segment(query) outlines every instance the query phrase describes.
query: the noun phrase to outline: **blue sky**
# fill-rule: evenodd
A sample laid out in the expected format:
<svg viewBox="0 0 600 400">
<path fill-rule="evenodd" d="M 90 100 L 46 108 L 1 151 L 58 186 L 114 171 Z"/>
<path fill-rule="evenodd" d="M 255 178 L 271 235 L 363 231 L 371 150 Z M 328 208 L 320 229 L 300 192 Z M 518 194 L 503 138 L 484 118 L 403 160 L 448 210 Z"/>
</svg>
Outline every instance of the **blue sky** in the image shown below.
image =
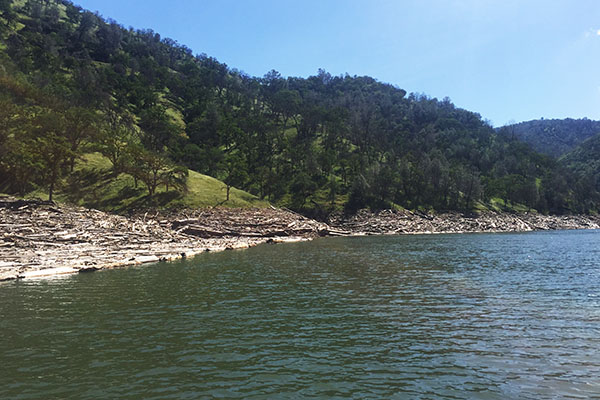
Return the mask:
<svg viewBox="0 0 600 400">
<path fill-rule="evenodd" d="M 188 46 L 197 54 L 204 53 L 253 76 L 262 76 L 273 68 L 285 76 L 311 76 L 321 67 L 332 74 L 368 75 L 411 92 L 423 93 L 440 99 L 448 96 L 457 106 L 477 112 L 497 126 L 507 123 L 540 118 L 581 118 L 600 119 L 600 0 L 343 0 L 170 0 L 73 0 L 76 4 L 115 20 L 125 27 L 148 28 Z"/>
</svg>

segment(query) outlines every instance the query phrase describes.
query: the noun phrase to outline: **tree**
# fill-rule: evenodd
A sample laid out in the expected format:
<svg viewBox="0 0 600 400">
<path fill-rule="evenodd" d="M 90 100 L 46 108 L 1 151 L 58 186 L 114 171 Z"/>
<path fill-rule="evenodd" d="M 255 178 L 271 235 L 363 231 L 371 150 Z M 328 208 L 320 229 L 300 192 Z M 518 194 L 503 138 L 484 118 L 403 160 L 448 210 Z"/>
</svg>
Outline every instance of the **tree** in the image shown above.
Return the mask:
<svg viewBox="0 0 600 400">
<path fill-rule="evenodd" d="M 244 158 L 238 153 L 230 153 L 225 156 L 223 168 L 224 172 L 223 181 L 226 185 L 226 201 L 229 201 L 230 197 L 230 189 L 233 187 L 242 187 L 248 178 L 247 171 L 247 165 Z"/>
<path fill-rule="evenodd" d="M 73 172 L 76 157 L 77 157 L 80 145 L 83 141 L 92 139 L 98 134 L 98 117 L 93 111 L 80 107 L 72 107 L 66 111 L 65 116 L 66 120 L 65 137 L 70 146 L 70 156 L 69 163 L 70 171 Z"/>
<path fill-rule="evenodd" d="M 184 193 L 187 189 L 187 182 L 188 172 L 187 168 L 174 165 L 171 161 L 161 154 L 149 151 L 138 145 L 130 145 L 127 150 L 125 172 L 133 176 L 136 180 L 140 180 L 146 185 L 150 197 L 154 196 L 159 185 L 164 184 L 167 192 L 171 186 Z"/>
<path fill-rule="evenodd" d="M 35 146 L 33 135 L 30 134 L 31 128 L 28 111 L 25 107 L 20 107 L 9 102 L 0 101 L 0 183 L 4 184 L 7 190 L 12 190 L 22 195 L 31 187 L 35 177 L 43 168 L 38 158 L 34 153 Z"/>
<path fill-rule="evenodd" d="M 546 210 L 597 210 L 600 202 L 596 156 L 589 141 L 575 153 L 558 161 L 535 153 L 529 146 L 515 139 L 534 131 L 532 142 L 559 150 L 554 136 L 569 148 L 598 133 L 598 122 L 568 120 L 561 129 L 552 121 L 526 123 L 495 131 L 480 115 L 455 107 L 448 98 L 440 100 L 402 90 L 369 77 L 333 76 L 323 70 L 307 78 L 285 78 L 273 70 L 262 78 L 253 78 L 204 55 L 193 56 L 189 49 L 150 30 L 129 30 L 66 1 L 36 0 L 0 0 L 0 133 L 0 178 L 4 188 L 29 188 L 39 170 L 41 183 L 54 188 L 62 175 L 73 169 L 77 155 L 87 148 L 97 148 L 111 160 L 116 175 L 127 167 L 136 179 L 144 177 L 149 193 L 154 194 L 163 183 L 169 189 L 180 186 L 186 174 L 175 169 L 167 158 L 199 171 L 224 179 L 229 197 L 231 187 L 237 186 L 274 201 L 288 201 L 293 208 L 321 207 L 349 198 L 347 209 L 389 207 L 392 202 L 409 208 L 470 209 L 479 198 L 483 181 L 487 200 L 502 195 L 507 205 L 518 202 Z M 65 128 L 55 129 L 32 123 L 33 115 L 53 114 Z M 17 115 L 28 121 L 24 126 L 10 127 Z M 67 144 L 66 161 L 59 155 Z M 43 152 L 54 150 L 55 160 Z M 95 118 L 106 118 L 104 125 Z"/>
<path fill-rule="evenodd" d="M 15 124 L 15 120 L 17 116 L 19 111 L 16 105 L 12 102 L 4 99 L 0 99 L 0 156 L 2 155 L 3 149 L 5 144 L 8 139 L 11 132 Z"/>
<path fill-rule="evenodd" d="M 371 206 L 379 209 L 389 207 L 389 199 L 391 195 L 393 182 L 394 179 L 393 172 L 388 165 L 379 165 L 375 164 L 370 170 L 371 180 L 370 178 L 372 195 L 373 197 Z"/>
<path fill-rule="evenodd" d="M 4 21 L 0 21 L 0 34 L 4 31 L 8 30 L 8 28 L 11 24 L 16 14 L 15 13 L 12 8 L 12 0 L 0 0 L 0 16 Z"/>
<path fill-rule="evenodd" d="M 365 208 L 371 203 L 372 199 L 370 193 L 370 185 L 362 174 L 359 174 L 354 181 L 350 192 L 348 201 L 345 205 L 345 212 L 349 214 L 354 213 L 359 210 Z"/>
<path fill-rule="evenodd" d="M 17 140 L 13 137 L 7 141 L 3 147 L 3 153 L 0 158 L 0 178 L 4 178 L 5 183 L 7 183 L 7 189 L 12 190 L 22 196 L 31 188 L 36 177 L 43 168 L 38 157 L 32 151 L 33 147 L 31 141 Z"/>
<path fill-rule="evenodd" d="M 159 154 L 149 151 L 138 145 L 133 145 L 128 147 L 127 162 L 125 168 L 125 172 L 131 175 L 136 179 L 141 181 L 146 185 L 150 197 L 154 196 L 157 188 L 161 183 L 164 183 L 163 176 L 164 171 L 171 165 L 167 159 Z"/>
<path fill-rule="evenodd" d="M 328 198 L 329 202 L 330 200 L 330 207 L 333 208 L 335 203 L 336 197 L 339 191 L 340 187 L 340 186 L 336 179 L 334 175 L 330 175 L 329 180 L 328 187 L 329 185 Z"/>
<path fill-rule="evenodd" d="M 464 201 L 464 209 L 467 211 L 471 210 L 473 201 L 478 199 L 481 194 L 482 190 L 479 173 L 476 169 L 472 168 L 469 170 L 462 166 L 460 166 L 455 169 L 455 177 L 457 188 L 462 193 Z"/>
<path fill-rule="evenodd" d="M 125 159 L 127 155 L 130 144 L 134 142 L 136 136 L 135 131 L 132 125 L 126 121 L 121 116 L 114 112 L 109 112 L 107 117 L 108 121 L 98 132 L 96 145 L 101 153 L 109 159 L 112 165 L 114 174 L 116 175 L 124 170 L 125 166 Z"/>
<path fill-rule="evenodd" d="M 42 167 L 39 172 L 42 183 L 48 185 L 48 190 L 49 200 L 52 201 L 56 185 L 63 174 L 63 167 L 73 154 L 66 136 L 67 123 L 63 115 L 50 111 L 44 111 L 40 114 L 33 117 L 31 129 L 32 138 L 30 141 L 32 147 L 31 151 L 39 160 Z"/>
<path fill-rule="evenodd" d="M 189 172 L 187 168 L 180 166 L 173 166 L 167 169 L 162 172 L 161 176 L 161 180 L 164 185 L 167 192 L 168 192 L 170 187 L 176 190 L 176 191 L 184 193 L 187 192 L 187 179 L 189 175 Z"/>
<path fill-rule="evenodd" d="M 146 109 L 141 112 L 139 125 L 142 130 L 142 142 L 147 149 L 157 152 L 162 152 L 167 146 L 172 138 L 176 137 L 180 132 L 179 127 L 172 122 L 164 107 L 160 106 L 153 106 Z"/>
<path fill-rule="evenodd" d="M 294 208 L 299 209 L 303 207 L 308 197 L 313 194 L 317 187 L 316 183 L 312 180 L 310 176 L 304 172 L 299 172 L 293 179 L 290 187 L 292 198 L 292 204 Z"/>
</svg>

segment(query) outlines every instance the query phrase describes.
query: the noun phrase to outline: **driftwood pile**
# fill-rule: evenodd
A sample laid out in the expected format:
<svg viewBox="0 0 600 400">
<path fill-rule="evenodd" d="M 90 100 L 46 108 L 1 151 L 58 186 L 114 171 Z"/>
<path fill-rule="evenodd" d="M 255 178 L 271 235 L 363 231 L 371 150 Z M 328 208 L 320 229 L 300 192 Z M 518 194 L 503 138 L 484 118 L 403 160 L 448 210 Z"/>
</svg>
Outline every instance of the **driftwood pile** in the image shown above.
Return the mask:
<svg viewBox="0 0 600 400">
<path fill-rule="evenodd" d="M 202 238 L 221 238 L 225 237 L 244 238 L 271 238 L 290 237 L 313 238 L 327 235 L 330 229 L 327 225 L 305 217 L 292 211 L 272 208 L 238 209 L 217 208 L 213 209 L 198 210 L 183 212 L 160 219 L 160 225 L 178 232 Z"/>
<path fill-rule="evenodd" d="M 466 215 L 458 213 L 429 214 L 423 213 L 416 213 L 406 210 L 395 211 L 391 210 L 385 210 L 376 213 L 361 209 L 357 214 L 347 218 L 340 214 L 332 215 L 329 221 L 329 225 L 342 231 L 349 231 L 355 234 L 404 234 L 427 233 L 499 232 L 521 232 L 539 230 L 577 229 L 600 229 L 600 218 L 596 216 L 575 215 L 571 216 L 550 216 L 528 213 L 517 214 L 486 212 L 475 215 Z"/>
<path fill-rule="evenodd" d="M 292 213 L 279 210 L 267 210 L 265 216 L 262 210 L 214 210 L 193 212 L 183 215 L 173 215 L 173 220 L 149 218 L 148 214 L 127 218 L 98 211 L 71 206 L 58 206 L 53 203 L 36 200 L 21 200 L 9 197 L 0 197 L 0 280 L 33 277 L 100 269 L 179 258 L 203 252 L 249 247 L 266 241 L 276 242 L 314 237 L 323 225 Z"/>
<path fill-rule="evenodd" d="M 475 216 L 465 216 L 458 213 L 430 214 L 386 210 L 376 213 L 363 210 L 351 217 L 333 215 L 328 224 L 317 222 L 290 211 L 272 208 L 260 209 L 233 209 L 221 208 L 181 211 L 174 213 L 147 213 L 127 218 L 79 207 L 59 205 L 38 200 L 22 200 L 0 196 L 0 281 L 19 278 L 41 277 L 165 260 L 189 256 L 205 251 L 215 251 L 238 248 L 245 248 L 261 243 L 305 240 L 320 236 L 367 234 L 446 233 L 473 232 L 504 232 L 563 229 L 600 229 L 600 218 L 591 216 L 544 216 L 533 214 L 499 214 L 490 212 Z"/>
<path fill-rule="evenodd" d="M 96 269 L 123 264 L 131 264 L 150 261 L 158 261 L 160 257 L 172 258 L 173 254 L 187 252 L 197 248 L 199 244 L 163 228 L 153 221 L 145 221 L 137 219 L 130 220 L 123 217 L 107 214 L 99 211 L 67 206 L 57 206 L 52 203 L 33 200 L 18 200 L 3 197 L 0 201 L 0 280 L 22 277 L 27 277 L 32 271 L 51 270 L 60 271 Z"/>
</svg>

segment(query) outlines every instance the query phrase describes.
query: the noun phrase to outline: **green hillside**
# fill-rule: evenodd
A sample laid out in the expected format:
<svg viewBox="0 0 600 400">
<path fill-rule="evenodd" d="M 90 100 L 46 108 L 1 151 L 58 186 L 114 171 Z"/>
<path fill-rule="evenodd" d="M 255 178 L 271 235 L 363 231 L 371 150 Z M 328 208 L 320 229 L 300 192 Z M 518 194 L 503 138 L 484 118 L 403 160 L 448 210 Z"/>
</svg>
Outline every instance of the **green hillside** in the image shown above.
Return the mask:
<svg viewBox="0 0 600 400">
<path fill-rule="evenodd" d="M 577 183 L 583 190 L 578 192 L 581 197 L 579 201 L 588 205 L 588 209 L 593 209 L 600 200 L 600 196 L 598 192 L 600 188 L 600 133 L 584 141 L 578 146 L 568 153 L 561 157 L 560 161 L 576 174 L 578 178 Z M 585 192 L 583 188 L 588 188 Z"/>
<path fill-rule="evenodd" d="M 155 195 L 150 197 L 146 188 L 141 182 L 136 183 L 133 177 L 124 173 L 115 175 L 107 158 L 98 153 L 87 153 L 78 161 L 73 174 L 64 182 L 55 197 L 56 201 L 72 203 L 92 208 L 119 213 L 147 208 L 201 208 L 218 206 L 231 207 L 266 207 L 269 203 L 259 200 L 257 197 L 235 188 L 230 188 L 230 199 L 226 200 L 227 187 L 224 183 L 212 177 L 201 174 L 194 171 L 189 171 L 186 190 L 183 192 L 171 189 L 168 192 L 164 186 L 159 187 Z M 26 197 L 35 197 L 47 199 L 48 195 L 46 191 L 38 189 L 28 193 Z"/>
<path fill-rule="evenodd" d="M 532 209 L 553 213 L 597 211 L 598 203 L 590 200 L 599 190 L 573 170 L 550 157 L 537 153 L 517 138 L 496 132 L 479 114 L 456 107 L 448 98 L 441 100 L 405 91 L 367 76 L 333 76 L 322 70 L 308 78 L 282 76 L 274 70 L 259 78 L 249 76 L 203 54 L 195 56 L 192 50 L 151 30 L 127 29 L 64 0 L 0 1 L 0 190 L 16 193 L 43 192 L 70 201 L 118 211 L 153 204 L 178 205 L 213 205 L 227 192 L 213 178 L 252 194 L 257 198 L 314 216 L 322 216 L 339 209 L 351 213 L 361 208 L 404 208 L 418 210 Z M 228 204 L 245 205 L 251 198 L 233 190 Z M 103 154 L 103 168 L 97 171 L 76 160 L 87 159 L 87 164 L 101 163 L 91 153 Z"/>
<path fill-rule="evenodd" d="M 565 119 L 545 119 L 528 121 L 510 125 L 504 127 L 499 130 L 501 134 L 513 136 L 531 145 L 536 151 L 555 157 L 559 157 L 567 153 L 572 150 L 587 139 L 592 137 L 600 133 L 600 121 L 595 121 L 587 119 L 575 119 L 567 118 Z"/>
</svg>

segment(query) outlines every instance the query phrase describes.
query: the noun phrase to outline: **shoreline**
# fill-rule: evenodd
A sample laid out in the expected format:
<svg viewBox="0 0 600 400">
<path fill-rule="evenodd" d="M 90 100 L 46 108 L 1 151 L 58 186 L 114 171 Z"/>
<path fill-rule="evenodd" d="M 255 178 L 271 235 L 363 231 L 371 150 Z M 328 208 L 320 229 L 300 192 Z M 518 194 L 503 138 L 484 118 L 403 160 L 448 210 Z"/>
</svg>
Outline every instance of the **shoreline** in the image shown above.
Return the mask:
<svg viewBox="0 0 600 400">
<path fill-rule="evenodd" d="M 466 216 L 459 213 L 429 214 L 387 210 L 375 213 L 363 210 L 348 218 L 334 214 L 327 223 L 318 222 L 288 210 L 271 208 L 257 209 L 233 209 L 221 208 L 148 214 L 124 217 L 75 206 L 62 205 L 36 200 L 24 200 L 0 196 L 0 281 L 50 277 L 58 275 L 79 273 L 187 258 L 209 251 L 220 251 L 249 248 L 261 244 L 306 241 L 322 236 L 346 236 L 414 234 L 526 232 L 530 231 L 576 229 L 600 229 L 600 217 L 584 215 L 562 216 L 546 216 L 535 214 L 501 214 L 488 212 L 473 216 Z"/>
<path fill-rule="evenodd" d="M 24 200 L 5 196 L 0 198 L 0 281 L 50 277 L 59 275 L 118 268 L 148 263 L 163 262 L 192 257 L 202 253 L 248 248 L 264 243 L 278 243 L 303 241 L 317 237 L 325 225 L 291 212 L 273 209 L 221 209 L 186 211 L 165 215 L 140 215 L 129 217 L 119 216 L 91 209 L 36 200 Z"/>
<path fill-rule="evenodd" d="M 406 210 L 393 211 L 387 210 L 376 212 L 362 210 L 347 219 L 340 215 L 335 215 L 328 221 L 329 225 L 341 230 L 370 235 L 465 233 L 497 233 L 543 231 L 585 229 L 600 229 L 600 216 L 588 215 L 544 215 L 532 213 L 499 213 L 488 211 L 477 214 L 467 215 L 457 212 L 450 212 L 435 214 L 416 213 Z"/>
</svg>

